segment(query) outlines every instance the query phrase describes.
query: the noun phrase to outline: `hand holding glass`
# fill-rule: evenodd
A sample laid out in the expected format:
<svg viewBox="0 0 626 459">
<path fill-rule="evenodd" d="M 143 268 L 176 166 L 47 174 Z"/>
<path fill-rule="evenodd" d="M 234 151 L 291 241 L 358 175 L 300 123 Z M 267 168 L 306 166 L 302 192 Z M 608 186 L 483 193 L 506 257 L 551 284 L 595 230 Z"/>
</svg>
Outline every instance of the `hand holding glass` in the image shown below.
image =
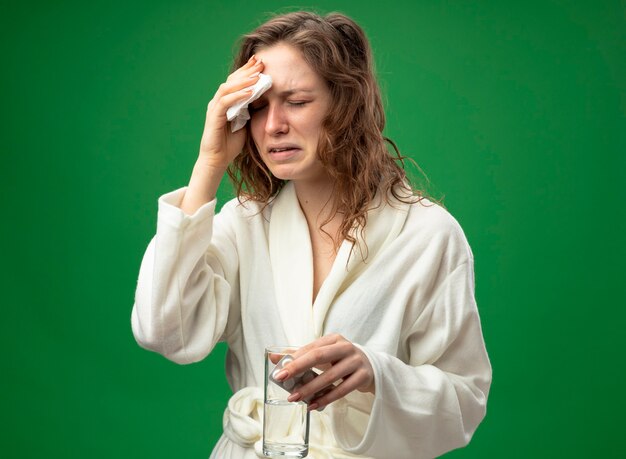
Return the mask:
<svg viewBox="0 0 626 459">
<path fill-rule="evenodd" d="M 273 457 L 279 456 L 286 457 L 302 458 L 308 456 L 309 426 L 309 414 L 306 401 L 290 402 L 286 398 L 300 385 L 310 381 L 316 375 L 311 371 L 297 377 L 281 381 L 275 379 L 276 374 L 281 370 L 282 366 L 293 359 L 292 354 L 296 352 L 297 348 L 281 346 L 265 348 L 265 380 L 264 403 L 263 438 L 263 452 L 266 456 Z"/>
</svg>

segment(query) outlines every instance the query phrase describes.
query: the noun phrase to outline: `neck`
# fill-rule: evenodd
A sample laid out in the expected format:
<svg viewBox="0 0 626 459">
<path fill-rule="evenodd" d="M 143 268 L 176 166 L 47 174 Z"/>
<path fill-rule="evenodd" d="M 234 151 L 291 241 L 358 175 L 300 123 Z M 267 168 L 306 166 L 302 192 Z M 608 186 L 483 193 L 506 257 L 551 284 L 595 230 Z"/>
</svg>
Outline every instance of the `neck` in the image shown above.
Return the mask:
<svg viewBox="0 0 626 459">
<path fill-rule="evenodd" d="M 319 229 L 322 224 L 326 221 L 331 214 L 334 205 L 333 194 L 333 182 L 327 178 L 314 181 L 300 182 L 294 182 L 295 192 L 310 229 L 314 228 Z M 337 222 L 341 223 L 341 216 L 336 214 L 328 225 L 332 227 L 336 226 Z"/>
</svg>

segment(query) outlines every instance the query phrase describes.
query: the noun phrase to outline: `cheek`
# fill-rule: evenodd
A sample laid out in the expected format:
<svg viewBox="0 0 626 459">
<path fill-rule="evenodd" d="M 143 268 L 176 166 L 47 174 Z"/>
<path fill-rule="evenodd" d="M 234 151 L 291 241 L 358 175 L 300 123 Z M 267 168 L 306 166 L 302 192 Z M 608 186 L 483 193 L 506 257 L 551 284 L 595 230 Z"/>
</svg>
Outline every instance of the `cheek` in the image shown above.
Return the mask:
<svg viewBox="0 0 626 459">
<path fill-rule="evenodd" d="M 322 130 L 322 125 L 323 119 L 318 116 L 308 118 L 307 122 L 303 123 L 303 132 L 309 140 L 317 144 Z"/>
</svg>

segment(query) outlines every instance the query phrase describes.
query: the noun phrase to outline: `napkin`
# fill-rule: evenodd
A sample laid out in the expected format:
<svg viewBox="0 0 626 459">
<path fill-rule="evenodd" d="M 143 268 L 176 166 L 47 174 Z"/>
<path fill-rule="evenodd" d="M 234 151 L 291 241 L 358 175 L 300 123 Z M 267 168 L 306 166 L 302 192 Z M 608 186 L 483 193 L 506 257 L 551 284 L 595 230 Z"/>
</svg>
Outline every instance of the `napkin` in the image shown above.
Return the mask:
<svg viewBox="0 0 626 459">
<path fill-rule="evenodd" d="M 259 79 L 253 87 L 252 93 L 250 97 L 228 108 L 227 113 L 227 118 L 231 123 L 231 131 L 234 132 L 242 128 L 250 118 L 248 107 L 249 104 L 257 99 L 272 86 L 272 78 L 268 75 L 261 73 L 259 75 Z"/>
</svg>

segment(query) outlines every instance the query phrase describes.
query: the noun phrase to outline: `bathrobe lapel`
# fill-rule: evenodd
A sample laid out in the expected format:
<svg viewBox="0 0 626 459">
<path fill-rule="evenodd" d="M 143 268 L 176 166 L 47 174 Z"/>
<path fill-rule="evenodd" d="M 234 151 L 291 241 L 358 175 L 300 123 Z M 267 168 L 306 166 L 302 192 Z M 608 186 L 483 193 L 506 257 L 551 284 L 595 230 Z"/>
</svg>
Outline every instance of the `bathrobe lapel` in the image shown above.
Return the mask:
<svg viewBox="0 0 626 459">
<path fill-rule="evenodd" d="M 288 182 L 276 198 L 272 206 L 269 228 L 269 248 L 274 286 L 278 308 L 288 345 L 302 345 L 306 344 L 314 339 L 311 307 L 313 287 L 313 267 L 311 241 L 306 220 L 300 208 L 293 184 Z"/>
<path fill-rule="evenodd" d="M 336 257 L 330 272 L 319 291 L 313 309 L 313 321 L 315 329 L 315 337 L 323 336 L 325 319 L 335 299 L 345 290 L 361 275 L 379 254 L 383 252 L 387 245 L 397 237 L 401 230 L 408 214 L 409 205 L 401 202 L 395 202 L 393 207 L 384 203 L 380 205 L 380 197 L 368 212 L 367 222 L 363 236 L 365 243 L 361 240 L 359 232 L 353 232 L 353 234 L 361 244 L 351 251 L 352 246 L 349 242 L 344 240 Z"/>
<path fill-rule="evenodd" d="M 343 240 L 330 272 L 319 291 L 314 304 L 311 304 L 313 291 L 313 267 L 311 241 L 306 220 L 300 208 L 293 184 L 288 182 L 273 204 L 270 223 L 270 255 L 277 302 L 285 333 L 290 344 L 304 344 L 324 335 L 324 321 L 334 301 L 372 262 L 385 247 L 397 237 L 405 222 L 410 205 L 398 201 L 392 206 L 382 203 L 379 197 L 369 213 L 364 236 L 366 242 L 352 251 L 352 244 Z M 360 235 L 356 231 L 355 238 Z"/>
</svg>

